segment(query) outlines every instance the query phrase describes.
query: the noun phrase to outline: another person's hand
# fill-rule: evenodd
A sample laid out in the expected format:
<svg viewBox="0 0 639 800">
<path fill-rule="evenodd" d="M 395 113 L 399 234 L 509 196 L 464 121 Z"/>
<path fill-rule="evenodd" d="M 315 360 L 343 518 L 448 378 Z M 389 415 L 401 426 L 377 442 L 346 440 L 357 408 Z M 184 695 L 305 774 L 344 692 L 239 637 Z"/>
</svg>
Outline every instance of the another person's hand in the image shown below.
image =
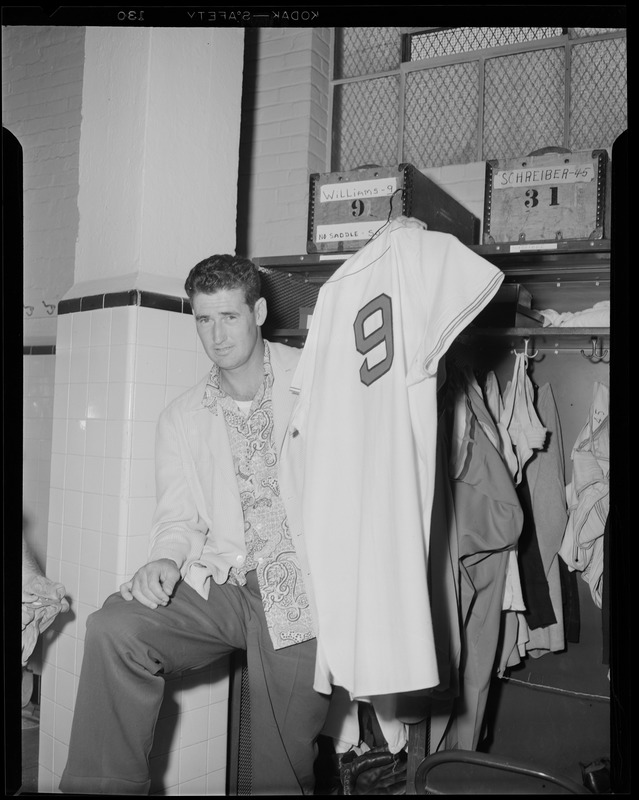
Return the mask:
<svg viewBox="0 0 639 800">
<path fill-rule="evenodd" d="M 44 575 L 31 573 L 23 574 L 22 599 L 23 604 L 28 603 L 39 605 L 46 604 L 47 600 L 61 603 L 60 611 L 65 612 L 69 610 L 69 604 L 65 597 L 66 590 L 63 584 L 51 580 Z"/>
<path fill-rule="evenodd" d="M 121 585 L 120 593 L 123 598 L 128 601 L 135 599 L 147 607 L 153 609 L 167 605 L 174 590 L 180 578 L 180 572 L 175 562 L 170 559 L 160 559 L 146 564 L 137 571 L 131 580 Z"/>
</svg>

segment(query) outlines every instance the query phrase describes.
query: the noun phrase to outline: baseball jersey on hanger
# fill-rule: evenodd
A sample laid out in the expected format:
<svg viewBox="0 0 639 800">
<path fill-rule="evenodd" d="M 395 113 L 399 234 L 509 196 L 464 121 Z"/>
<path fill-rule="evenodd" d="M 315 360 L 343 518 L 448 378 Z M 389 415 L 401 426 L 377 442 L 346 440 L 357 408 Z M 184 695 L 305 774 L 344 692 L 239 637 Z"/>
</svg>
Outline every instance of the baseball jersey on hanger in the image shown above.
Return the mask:
<svg viewBox="0 0 639 800">
<path fill-rule="evenodd" d="M 284 466 L 301 491 L 303 534 L 313 580 L 318 619 L 318 657 L 315 682 L 317 691 L 328 691 L 331 684 L 345 687 L 354 698 L 424 689 L 439 684 L 427 576 L 428 543 L 434 483 L 437 430 L 437 367 L 453 340 L 489 302 L 503 280 L 503 273 L 449 234 L 429 231 L 416 219 L 400 217 L 392 221 L 364 247 L 346 261 L 321 288 L 306 342 L 291 388 L 299 394 L 283 453 Z"/>
</svg>

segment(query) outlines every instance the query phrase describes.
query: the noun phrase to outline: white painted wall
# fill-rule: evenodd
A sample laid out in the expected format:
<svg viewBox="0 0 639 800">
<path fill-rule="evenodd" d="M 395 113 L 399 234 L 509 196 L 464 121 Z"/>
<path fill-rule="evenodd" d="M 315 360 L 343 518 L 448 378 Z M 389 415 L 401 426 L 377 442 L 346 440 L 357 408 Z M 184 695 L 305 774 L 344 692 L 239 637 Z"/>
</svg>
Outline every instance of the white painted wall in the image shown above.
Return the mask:
<svg viewBox="0 0 639 800">
<path fill-rule="evenodd" d="M 191 266 L 213 252 L 234 252 L 242 70 L 244 30 L 240 29 L 122 29 L 88 28 L 83 97 L 83 121 L 80 154 L 80 224 L 76 254 L 75 283 L 67 298 L 133 287 L 183 296 L 183 282 Z"/>
<path fill-rule="evenodd" d="M 75 251 L 79 220 L 77 202 L 82 88 L 84 64 L 84 27 L 3 26 L 2 31 L 2 106 L 3 126 L 14 134 L 22 146 L 24 159 L 24 265 L 9 264 L 3 267 L 23 276 L 23 296 L 24 344 L 29 345 L 54 344 L 56 334 L 56 311 L 58 302 L 73 284 Z"/>
</svg>

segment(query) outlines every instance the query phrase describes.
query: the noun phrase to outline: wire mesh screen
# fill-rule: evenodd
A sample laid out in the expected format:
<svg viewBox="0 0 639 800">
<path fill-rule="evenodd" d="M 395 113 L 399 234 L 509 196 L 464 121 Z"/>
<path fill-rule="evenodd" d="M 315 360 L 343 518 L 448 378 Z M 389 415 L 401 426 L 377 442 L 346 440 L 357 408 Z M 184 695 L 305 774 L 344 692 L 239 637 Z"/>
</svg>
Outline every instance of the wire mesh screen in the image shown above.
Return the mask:
<svg viewBox="0 0 639 800">
<path fill-rule="evenodd" d="M 372 27 L 368 28 L 346 27 L 336 28 L 335 45 L 335 64 L 334 69 L 335 77 L 345 78 L 370 74 L 398 68 L 401 62 L 401 29 L 397 27 Z"/>
<path fill-rule="evenodd" d="M 570 117 L 570 136 L 569 147 L 574 150 L 610 144 L 628 126 L 627 95 L 626 40 L 620 38 L 587 42 L 572 46 Z"/>
<path fill-rule="evenodd" d="M 539 28 L 525 27 L 518 28 L 462 27 L 429 32 L 411 37 L 410 59 L 414 61 L 461 53 L 465 53 L 512 44 L 534 41 L 562 35 L 563 28 L 551 28 L 543 27 Z"/>
<path fill-rule="evenodd" d="M 477 159 L 478 97 L 478 65 L 474 63 L 462 63 L 411 73 L 406 77 L 405 114 L 403 142 L 403 161 L 423 167 L 442 166 L 452 163 L 472 162 Z"/>
<path fill-rule="evenodd" d="M 573 38 L 592 36 L 600 34 L 611 33 L 618 31 L 620 29 L 614 28 L 594 28 L 590 27 L 586 28 L 582 28 L 581 27 L 568 29 L 570 33 Z"/>
<path fill-rule="evenodd" d="M 544 146 L 563 145 L 564 137 L 564 122 L 565 52 L 563 48 L 555 48 L 517 54 L 492 59 L 486 64 L 484 95 L 483 155 L 486 159 L 511 157 L 529 153 Z"/>
<path fill-rule="evenodd" d="M 336 69 L 333 84 L 333 139 L 330 167 L 332 171 L 350 170 L 366 164 L 390 165 L 405 162 L 424 168 L 521 155 L 549 146 L 563 146 L 573 150 L 609 147 L 628 126 L 626 42 L 625 29 L 587 28 L 464 28 L 436 29 L 402 36 L 399 28 L 336 28 Z M 393 67 L 403 47 L 407 60 Z"/>
<path fill-rule="evenodd" d="M 397 110 L 399 101 L 399 76 L 388 76 L 335 87 L 334 100 L 334 112 L 341 121 L 333 145 L 334 156 L 340 164 L 340 170 L 350 170 L 367 164 L 390 165 L 396 163 L 398 156 Z"/>
</svg>

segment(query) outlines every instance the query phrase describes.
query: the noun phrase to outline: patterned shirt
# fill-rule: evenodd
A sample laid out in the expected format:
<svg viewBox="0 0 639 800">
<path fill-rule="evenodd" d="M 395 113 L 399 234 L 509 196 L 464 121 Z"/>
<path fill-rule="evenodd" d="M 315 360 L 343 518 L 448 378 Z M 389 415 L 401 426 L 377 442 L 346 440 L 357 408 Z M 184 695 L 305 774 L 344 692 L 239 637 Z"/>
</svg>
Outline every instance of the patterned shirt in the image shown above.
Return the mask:
<svg viewBox="0 0 639 800">
<path fill-rule="evenodd" d="M 210 372 L 203 403 L 216 415 L 219 407 L 224 415 L 229 436 L 244 517 L 247 554 L 245 563 L 239 568 L 233 567 L 229 574 L 229 581 L 240 586 L 245 585 L 247 571 L 256 570 L 269 631 L 275 650 L 314 638 L 310 608 L 298 560 L 294 549 L 283 502 L 281 498 L 277 471 L 278 457 L 273 438 L 272 386 L 274 381 L 268 343 L 265 342 L 264 365 L 264 379 L 251 404 L 248 415 L 242 412 L 234 400 L 221 388 L 219 367 L 214 364 Z"/>
</svg>

